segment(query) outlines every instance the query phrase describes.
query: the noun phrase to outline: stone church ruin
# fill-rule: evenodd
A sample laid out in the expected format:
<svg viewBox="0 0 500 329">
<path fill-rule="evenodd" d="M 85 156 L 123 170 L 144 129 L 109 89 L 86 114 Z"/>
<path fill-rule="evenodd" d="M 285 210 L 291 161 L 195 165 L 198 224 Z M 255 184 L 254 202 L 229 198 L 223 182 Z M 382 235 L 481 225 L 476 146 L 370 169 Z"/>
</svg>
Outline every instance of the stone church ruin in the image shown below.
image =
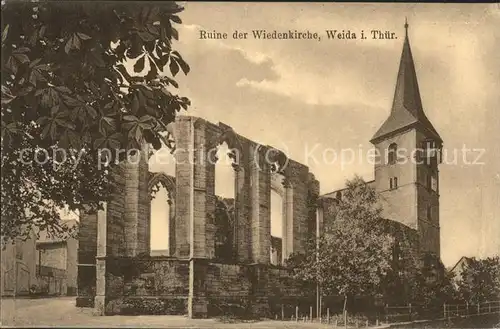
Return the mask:
<svg viewBox="0 0 500 329">
<path fill-rule="evenodd" d="M 243 312 L 258 314 L 268 314 L 280 296 L 295 296 L 299 298 L 315 298 L 308 293 L 315 291 L 296 286 L 285 267 L 271 264 L 271 251 L 280 256 L 279 265 L 294 252 L 305 252 L 307 241 L 316 235 L 316 201 L 319 195 L 319 183 L 307 167 L 287 157 L 279 150 L 259 144 L 238 134 L 230 127 L 221 123 L 217 125 L 200 118 L 179 116 L 172 125 L 175 142 L 175 177 L 160 173 L 151 173 L 148 169 L 148 156 L 143 151 L 138 160 L 121 163 L 113 175 L 118 188 L 103 210 L 93 214 L 82 214 L 79 241 L 78 291 L 77 306 L 94 306 L 100 314 L 140 313 L 179 314 L 188 313 L 190 317 L 203 317 L 226 312 L 226 307 L 234 307 Z M 150 211 L 151 193 L 159 183 L 168 191 L 170 209 L 169 220 L 169 256 L 150 256 Z M 215 195 L 215 156 L 217 148 L 222 143 L 227 143 L 233 160 L 235 199 L 225 199 Z M 282 197 L 283 220 L 281 241 L 271 236 L 271 189 Z"/>
</svg>

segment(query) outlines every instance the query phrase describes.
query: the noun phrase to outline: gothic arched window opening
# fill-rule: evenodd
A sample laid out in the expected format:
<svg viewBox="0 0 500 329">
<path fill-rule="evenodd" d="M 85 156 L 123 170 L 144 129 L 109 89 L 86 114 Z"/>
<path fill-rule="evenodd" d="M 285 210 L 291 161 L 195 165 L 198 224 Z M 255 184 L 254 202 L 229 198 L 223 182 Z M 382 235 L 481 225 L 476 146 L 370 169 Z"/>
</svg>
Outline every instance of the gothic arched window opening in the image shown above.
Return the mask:
<svg viewBox="0 0 500 329">
<path fill-rule="evenodd" d="M 233 248 L 234 214 L 234 199 L 232 199 L 217 197 L 216 203 L 215 216 L 214 214 L 216 228 L 215 241 L 215 258 L 222 260 L 229 261 L 233 260 L 234 257 Z"/>
<path fill-rule="evenodd" d="M 215 258 L 226 261 L 235 261 L 237 254 L 235 245 L 237 236 L 236 213 L 235 214 L 237 195 L 237 171 L 239 168 L 239 150 L 231 148 L 225 140 L 218 141 L 215 160 L 214 179 L 215 184 L 214 188 L 214 192 L 216 199 L 214 218 L 215 231 L 214 242 L 214 254 Z"/>
<path fill-rule="evenodd" d="M 388 164 L 395 164 L 397 159 L 397 144 L 395 143 L 393 143 L 389 145 L 388 152 Z"/>
</svg>

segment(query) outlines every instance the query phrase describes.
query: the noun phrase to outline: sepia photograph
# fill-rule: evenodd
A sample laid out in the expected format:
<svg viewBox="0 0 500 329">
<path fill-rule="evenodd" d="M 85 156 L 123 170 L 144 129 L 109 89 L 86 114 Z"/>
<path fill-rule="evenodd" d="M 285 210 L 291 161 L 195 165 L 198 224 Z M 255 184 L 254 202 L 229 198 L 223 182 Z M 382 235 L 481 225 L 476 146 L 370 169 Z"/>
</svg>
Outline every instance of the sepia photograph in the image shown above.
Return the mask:
<svg viewBox="0 0 500 329">
<path fill-rule="evenodd" d="M 500 328 L 500 3 L 253 2 L 24 0 L 1 0 L 1 221 L 0 324 L 1 328 L 54 327 L 249 328 Z"/>
</svg>

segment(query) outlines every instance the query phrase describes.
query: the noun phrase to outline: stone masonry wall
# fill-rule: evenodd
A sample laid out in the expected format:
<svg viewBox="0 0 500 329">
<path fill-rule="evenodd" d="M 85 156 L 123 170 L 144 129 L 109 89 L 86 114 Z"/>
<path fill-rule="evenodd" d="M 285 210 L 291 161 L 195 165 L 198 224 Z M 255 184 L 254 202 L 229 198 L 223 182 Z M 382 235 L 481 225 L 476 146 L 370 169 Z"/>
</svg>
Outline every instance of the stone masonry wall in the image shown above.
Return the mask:
<svg viewBox="0 0 500 329">
<path fill-rule="evenodd" d="M 107 299 L 105 313 L 109 315 L 116 314 L 132 315 L 137 314 L 186 314 L 189 289 L 189 261 L 166 257 L 136 258 L 123 257 L 108 260 L 107 267 Z"/>
<path fill-rule="evenodd" d="M 295 282 L 287 269 L 268 265 L 250 264 L 225 264 L 209 262 L 206 268 L 206 274 L 205 281 L 208 306 L 207 310 L 208 316 L 227 315 L 240 315 L 268 317 L 272 317 L 276 314 L 281 314 L 282 304 L 289 318 L 293 314 L 296 306 L 304 305 L 308 306 L 314 298 L 314 288 Z"/>
<path fill-rule="evenodd" d="M 287 269 L 268 265 L 234 264 L 228 264 L 212 262 L 197 263 L 197 268 L 203 271 L 204 275 L 195 276 L 201 281 L 195 283 L 202 292 L 207 305 L 207 316 L 230 315 L 239 315 L 271 317 L 275 314 L 281 314 L 281 304 L 289 317 L 295 313 L 295 306 L 300 306 L 302 312 L 307 313 L 309 306 L 314 302 L 314 287 L 309 287 L 294 281 L 291 277 Z M 163 314 L 186 314 L 188 307 L 188 300 L 190 280 L 190 261 L 166 257 L 136 258 L 120 257 L 122 258 L 108 259 L 106 276 L 108 297 L 105 311 L 107 315 L 118 314 L 128 315 Z"/>
</svg>

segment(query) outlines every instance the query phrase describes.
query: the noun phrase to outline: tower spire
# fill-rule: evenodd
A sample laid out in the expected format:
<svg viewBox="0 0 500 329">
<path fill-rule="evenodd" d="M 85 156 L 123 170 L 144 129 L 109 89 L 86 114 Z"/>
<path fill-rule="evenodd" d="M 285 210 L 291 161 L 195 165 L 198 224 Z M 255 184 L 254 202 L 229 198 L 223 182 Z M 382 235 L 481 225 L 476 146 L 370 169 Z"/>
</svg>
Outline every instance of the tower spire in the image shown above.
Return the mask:
<svg viewBox="0 0 500 329">
<path fill-rule="evenodd" d="M 420 125 L 429 130 L 437 139 L 441 139 L 426 116 L 423 110 L 416 73 L 415 67 L 410 45 L 408 34 L 408 21 L 405 16 L 405 35 L 396 82 L 394 96 L 390 115 L 373 137 L 372 141 L 384 136 L 394 133 L 411 125 Z"/>
</svg>

